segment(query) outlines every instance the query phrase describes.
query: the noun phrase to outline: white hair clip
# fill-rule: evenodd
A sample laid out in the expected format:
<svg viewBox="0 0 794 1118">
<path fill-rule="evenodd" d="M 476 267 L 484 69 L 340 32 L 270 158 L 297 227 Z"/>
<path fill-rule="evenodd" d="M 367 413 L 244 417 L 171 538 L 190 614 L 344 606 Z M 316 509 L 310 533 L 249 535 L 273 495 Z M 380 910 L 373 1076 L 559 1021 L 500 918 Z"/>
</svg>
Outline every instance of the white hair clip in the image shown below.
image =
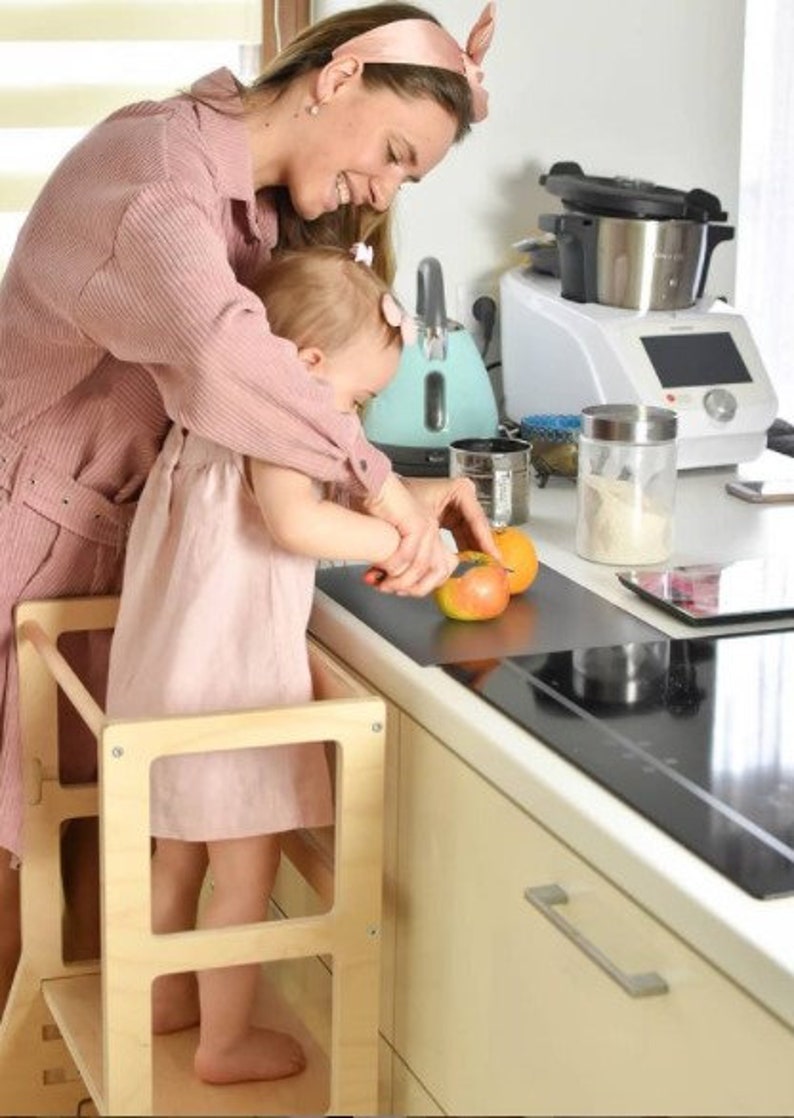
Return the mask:
<svg viewBox="0 0 794 1118">
<path fill-rule="evenodd" d="M 394 327 L 399 327 L 401 334 L 403 345 L 408 346 L 413 345 L 417 340 L 417 326 L 414 318 L 405 311 L 391 293 L 387 292 L 382 296 L 381 305 L 383 316 L 387 323 Z"/>
<path fill-rule="evenodd" d="M 355 242 L 351 247 L 350 251 L 355 263 L 362 263 L 372 268 L 374 255 L 372 246 L 362 242 Z"/>
</svg>

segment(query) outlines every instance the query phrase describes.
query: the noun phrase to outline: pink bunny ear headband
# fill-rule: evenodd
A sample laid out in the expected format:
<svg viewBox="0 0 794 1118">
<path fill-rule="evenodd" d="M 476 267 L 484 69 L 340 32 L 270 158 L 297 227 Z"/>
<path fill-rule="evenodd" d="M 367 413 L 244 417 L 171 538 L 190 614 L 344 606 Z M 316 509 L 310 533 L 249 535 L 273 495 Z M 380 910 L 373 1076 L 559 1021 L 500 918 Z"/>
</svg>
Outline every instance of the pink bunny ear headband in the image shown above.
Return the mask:
<svg viewBox="0 0 794 1118">
<path fill-rule="evenodd" d="M 390 292 L 385 292 L 381 299 L 381 311 L 386 322 L 392 327 L 399 328 L 404 346 L 409 346 L 415 343 L 417 339 L 417 327 L 414 319 L 402 308 L 397 300 Z M 354 261 L 372 267 L 374 255 L 372 246 L 364 242 L 355 242 L 350 249 L 350 254 Z"/>
<path fill-rule="evenodd" d="M 414 344 L 417 340 L 417 328 L 415 320 L 402 308 L 396 299 L 391 293 L 387 292 L 382 296 L 381 303 L 382 314 L 387 323 L 393 327 L 399 327 L 403 343 L 406 347 Z"/>
<path fill-rule="evenodd" d="M 483 73 L 481 63 L 492 41 L 495 24 L 495 3 L 488 3 L 470 32 L 465 47 L 461 47 L 445 29 L 431 20 L 419 19 L 397 20 L 371 30 L 349 40 L 332 52 L 333 58 L 352 54 L 363 63 L 382 63 L 422 65 L 447 69 L 465 76 L 471 89 L 473 105 L 473 120 L 478 123 L 488 115 L 488 95 L 482 84 Z"/>
</svg>

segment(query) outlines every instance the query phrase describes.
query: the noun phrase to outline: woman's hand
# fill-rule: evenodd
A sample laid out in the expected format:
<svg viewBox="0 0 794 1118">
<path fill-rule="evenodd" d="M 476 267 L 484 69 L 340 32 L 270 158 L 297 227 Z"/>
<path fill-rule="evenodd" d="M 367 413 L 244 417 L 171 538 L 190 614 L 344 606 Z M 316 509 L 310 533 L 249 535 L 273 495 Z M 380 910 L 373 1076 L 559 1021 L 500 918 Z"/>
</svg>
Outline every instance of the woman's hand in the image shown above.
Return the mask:
<svg viewBox="0 0 794 1118">
<path fill-rule="evenodd" d="M 492 529 L 476 495 L 474 483 L 468 478 L 418 478 L 406 479 L 404 483 L 416 500 L 431 512 L 440 527 L 452 532 L 458 550 L 479 550 L 500 559 L 500 554 L 493 540 Z"/>
<path fill-rule="evenodd" d="M 378 496 L 366 503 L 367 511 L 386 520 L 397 528 L 401 538 L 400 546 L 379 568 L 370 570 L 364 578 L 384 592 L 418 596 L 427 595 L 448 578 L 457 564 L 456 555 L 444 546 L 439 532 L 442 527 L 452 532 L 458 550 L 477 549 L 499 557 L 487 519 L 477 499 L 473 483 L 467 478 L 412 479 L 405 481 L 391 474 Z"/>
</svg>

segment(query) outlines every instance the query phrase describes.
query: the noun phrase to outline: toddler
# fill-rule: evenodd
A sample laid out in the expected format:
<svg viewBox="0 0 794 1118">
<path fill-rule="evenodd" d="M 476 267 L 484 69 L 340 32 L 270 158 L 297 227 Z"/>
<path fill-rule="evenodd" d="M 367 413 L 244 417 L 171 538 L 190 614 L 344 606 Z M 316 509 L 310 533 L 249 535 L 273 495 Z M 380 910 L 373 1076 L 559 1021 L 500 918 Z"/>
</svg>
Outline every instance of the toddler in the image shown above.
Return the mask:
<svg viewBox="0 0 794 1118">
<path fill-rule="evenodd" d="M 365 562 L 376 567 L 398 549 L 399 534 L 391 524 L 336 501 L 317 480 L 287 468 L 248 459 L 173 425 L 143 492 L 128 543 L 120 610 L 111 652 L 108 709 L 113 717 L 183 714 L 303 703 L 312 697 L 306 636 L 317 558 Z M 333 823 L 332 790 L 322 742 L 192 756 L 159 759 L 152 768 L 151 831 L 157 842 L 152 863 L 153 928 L 157 933 L 263 921 L 280 856 L 279 832 Z M 338 248 L 318 247 L 276 256 L 263 272 L 256 293 L 264 302 L 272 332 L 292 341 L 321 393 L 332 392 L 335 408 L 349 415 L 352 442 L 360 408 L 392 379 L 412 324 L 367 262 L 367 247 L 359 244 L 354 255 Z M 153 1019 L 155 1032 L 168 1032 L 201 1022 L 194 1067 L 199 1078 L 214 1083 L 280 1078 L 300 1072 L 306 1060 L 294 1038 L 251 1024 L 260 967 L 255 964 L 164 976 L 154 984 Z M 214 887 L 198 913 L 200 890 L 208 865 Z"/>
</svg>

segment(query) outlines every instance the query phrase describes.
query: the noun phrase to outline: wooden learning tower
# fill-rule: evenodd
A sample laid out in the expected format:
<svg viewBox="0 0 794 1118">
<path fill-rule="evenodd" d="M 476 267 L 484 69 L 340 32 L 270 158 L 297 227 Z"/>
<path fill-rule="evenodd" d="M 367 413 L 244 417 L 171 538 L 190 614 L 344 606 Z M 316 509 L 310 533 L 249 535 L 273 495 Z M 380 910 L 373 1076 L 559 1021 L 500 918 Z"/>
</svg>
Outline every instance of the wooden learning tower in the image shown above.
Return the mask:
<svg viewBox="0 0 794 1118">
<path fill-rule="evenodd" d="M 310 647 L 317 700 L 300 706 L 196 716 L 112 721 L 107 718 L 56 646 L 62 633 L 113 629 L 118 602 L 110 597 L 21 603 L 16 614 L 25 777 L 25 855 L 21 869 L 23 953 L 0 1030 L 0 1115 L 297 1114 L 374 1114 L 377 1109 L 378 978 L 381 902 L 383 773 L 386 707 L 317 646 Z M 150 930 L 149 766 L 157 756 L 256 747 L 314 740 L 335 743 L 336 822 L 334 828 L 284 835 L 283 852 L 317 903 L 308 913 L 246 926 L 155 935 Z M 265 987 L 261 1023 L 293 1032 L 307 1050 L 308 1066 L 300 1076 L 276 1082 L 210 1086 L 200 1083 L 191 1071 L 196 1030 L 152 1038 L 150 986 L 156 975 L 262 961 Z M 64 962 L 62 942 L 63 886 L 60 865 L 60 834 L 67 820 L 98 815 L 101 864 L 101 962 Z M 59 686 L 98 739 L 99 777 L 97 785 L 62 785 L 58 780 L 57 699 Z M 296 963 L 321 969 L 331 994 L 323 1027 L 307 1029 L 301 996 L 288 997 L 270 973 L 295 967 Z M 316 1033 L 326 1033 L 327 1052 Z"/>
</svg>

